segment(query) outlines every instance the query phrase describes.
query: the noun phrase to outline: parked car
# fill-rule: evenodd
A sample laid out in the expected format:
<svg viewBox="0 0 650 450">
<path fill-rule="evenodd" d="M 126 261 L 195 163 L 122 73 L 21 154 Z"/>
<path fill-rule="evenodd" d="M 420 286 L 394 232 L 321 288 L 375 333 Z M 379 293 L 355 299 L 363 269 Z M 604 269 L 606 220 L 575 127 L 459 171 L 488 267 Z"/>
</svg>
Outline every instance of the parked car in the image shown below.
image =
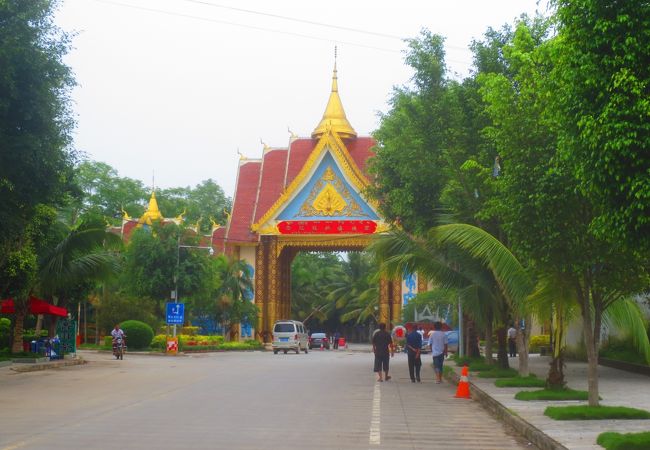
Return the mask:
<svg viewBox="0 0 650 450">
<path fill-rule="evenodd" d="M 309 349 L 318 348 L 322 346 L 326 349 L 330 350 L 330 344 L 329 339 L 325 333 L 312 333 L 309 339 Z"/>
<path fill-rule="evenodd" d="M 273 329 L 272 349 L 275 355 L 281 350 L 285 355 L 290 350 L 294 351 L 298 354 L 302 350 L 308 354 L 309 338 L 302 322 L 291 320 L 283 320 L 275 322 Z"/>
<path fill-rule="evenodd" d="M 458 351 L 459 339 L 459 335 L 457 330 L 451 330 L 446 332 L 447 337 L 448 341 L 448 352 L 453 353 L 457 353 Z"/>
<path fill-rule="evenodd" d="M 451 330 L 445 332 L 448 342 L 448 353 L 458 353 L 458 330 Z M 422 354 L 429 353 L 432 351 L 428 342 L 428 337 L 423 339 L 421 351 Z"/>
</svg>

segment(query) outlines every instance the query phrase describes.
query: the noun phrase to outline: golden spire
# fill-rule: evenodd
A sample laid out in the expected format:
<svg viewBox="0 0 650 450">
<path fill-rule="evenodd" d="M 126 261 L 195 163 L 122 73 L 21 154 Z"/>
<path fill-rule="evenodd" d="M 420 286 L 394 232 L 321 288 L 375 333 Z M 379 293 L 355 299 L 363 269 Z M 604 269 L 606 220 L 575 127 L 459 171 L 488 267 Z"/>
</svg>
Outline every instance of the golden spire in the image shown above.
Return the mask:
<svg viewBox="0 0 650 450">
<path fill-rule="evenodd" d="M 155 190 L 153 190 L 149 202 L 148 208 L 138 222 L 141 224 L 147 223 L 145 224 L 151 225 L 153 221 L 163 220 L 163 217 L 159 209 L 155 196 Z"/>
<path fill-rule="evenodd" d="M 328 127 L 342 138 L 355 138 L 357 134 L 347 119 L 338 91 L 336 60 L 336 47 L 335 49 L 335 61 L 332 80 L 332 88 L 325 112 L 320 122 L 316 128 L 312 133 L 312 138 L 318 138 L 324 134 L 328 129 Z"/>
</svg>

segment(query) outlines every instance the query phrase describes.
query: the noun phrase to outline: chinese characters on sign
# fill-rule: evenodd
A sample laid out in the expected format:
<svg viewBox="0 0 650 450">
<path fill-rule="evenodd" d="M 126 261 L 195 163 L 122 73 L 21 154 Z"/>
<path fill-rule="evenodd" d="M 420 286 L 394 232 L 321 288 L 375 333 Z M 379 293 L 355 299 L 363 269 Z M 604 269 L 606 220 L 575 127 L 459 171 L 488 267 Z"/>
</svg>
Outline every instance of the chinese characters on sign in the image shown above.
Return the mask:
<svg viewBox="0 0 650 450">
<path fill-rule="evenodd" d="M 329 221 L 282 221 L 278 223 L 277 227 L 281 234 L 371 234 L 375 232 L 377 228 L 377 223 L 370 220 L 333 220 Z"/>
<path fill-rule="evenodd" d="M 69 319 L 58 319 L 56 327 L 56 331 L 60 341 L 61 346 L 61 350 L 63 354 L 68 353 L 76 353 L 76 328 L 77 324 L 75 320 Z"/>
</svg>

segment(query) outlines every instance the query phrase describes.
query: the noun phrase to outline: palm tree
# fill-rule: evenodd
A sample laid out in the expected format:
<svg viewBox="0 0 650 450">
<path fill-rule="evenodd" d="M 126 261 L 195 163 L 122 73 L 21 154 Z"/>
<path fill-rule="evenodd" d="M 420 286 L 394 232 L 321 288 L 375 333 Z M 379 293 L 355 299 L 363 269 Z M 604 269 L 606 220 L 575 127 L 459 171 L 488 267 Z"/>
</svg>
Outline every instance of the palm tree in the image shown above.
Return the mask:
<svg viewBox="0 0 650 450">
<path fill-rule="evenodd" d="M 457 243 L 452 240 L 453 236 L 449 234 L 450 227 L 456 227 L 457 232 L 462 230 L 455 224 L 432 228 L 424 237 L 414 237 L 400 230 L 394 230 L 374 241 L 370 248 L 382 262 L 382 269 L 390 276 L 398 275 L 405 271 L 414 272 L 433 282 L 440 289 L 453 289 L 465 308 L 466 313 L 479 325 L 486 329 L 486 350 L 487 360 L 491 361 L 492 347 L 492 324 L 499 324 L 499 363 L 506 368 L 508 364 L 505 337 L 505 322 L 511 310 L 507 296 L 500 286 L 500 282 L 493 272 L 478 259 L 464 248 L 462 239 Z M 468 341 L 473 344 L 469 355 L 479 355 L 475 336 Z"/>
<path fill-rule="evenodd" d="M 257 316 L 257 308 L 250 300 L 253 289 L 252 271 L 249 265 L 243 260 L 224 255 L 217 258 L 218 271 L 221 284 L 217 290 L 216 317 L 224 326 L 224 330 L 228 329 L 228 338 L 232 340 L 237 338 L 238 333 L 237 326 L 243 321 L 254 323 Z"/>
<path fill-rule="evenodd" d="M 94 217 L 88 217 L 75 226 L 69 226 L 61 222 L 55 223 L 49 231 L 49 239 L 39 252 L 37 276 L 29 289 L 30 293 L 36 293 L 46 298 L 56 299 L 59 306 L 65 307 L 70 300 L 86 294 L 93 283 L 110 279 L 120 271 L 121 260 L 117 250 L 122 245 L 119 237 L 108 232 L 102 220 Z M 23 326 L 15 327 L 13 352 L 21 351 Z M 27 310 L 16 310 L 16 324 L 22 324 Z"/>
</svg>

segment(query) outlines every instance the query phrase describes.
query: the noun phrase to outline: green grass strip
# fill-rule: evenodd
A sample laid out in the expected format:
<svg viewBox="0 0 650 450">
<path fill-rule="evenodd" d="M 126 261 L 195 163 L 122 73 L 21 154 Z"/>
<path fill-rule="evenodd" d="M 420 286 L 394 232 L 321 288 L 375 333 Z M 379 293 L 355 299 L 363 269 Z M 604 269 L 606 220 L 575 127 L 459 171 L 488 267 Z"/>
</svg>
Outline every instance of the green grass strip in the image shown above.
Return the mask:
<svg viewBox="0 0 650 450">
<path fill-rule="evenodd" d="M 606 432 L 600 434 L 597 439 L 597 443 L 602 446 L 607 450 L 645 450 L 650 449 L 650 432 L 628 433 L 625 434 L 613 432 Z"/>
<path fill-rule="evenodd" d="M 633 408 L 612 406 L 601 406 L 593 407 L 586 405 L 572 405 L 570 406 L 550 406 L 545 409 L 544 414 L 556 420 L 592 420 L 615 419 L 650 419 L 650 412 L 643 410 Z"/>
<path fill-rule="evenodd" d="M 527 377 L 521 377 L 517 376 L 512 378 L 504 378 L 495 380 L 495 386 L 500 387 L 546 387 L 546 380 L 537 378 L 533 373 Z"/>
<path fill-rule="evenodd" d="M 496 368 L 492 366 L 489 370 L 484 370 L 479 372 L 478 375 L 479 378 L 512 378 L 518 375 L 518 371 L 511 368 L 506 369 Z M 477 370 L 476 368 L 472 370 Z"/>
<path fill-rule="evenodd" d="M 524 401 L 545 400 L 588 400 L 588 391 L 581 391 L 565 388 L 567 389 L 545 389 L 534 391 L 522 391 L 515 394 L 515 399 Z"/>
</svg>

